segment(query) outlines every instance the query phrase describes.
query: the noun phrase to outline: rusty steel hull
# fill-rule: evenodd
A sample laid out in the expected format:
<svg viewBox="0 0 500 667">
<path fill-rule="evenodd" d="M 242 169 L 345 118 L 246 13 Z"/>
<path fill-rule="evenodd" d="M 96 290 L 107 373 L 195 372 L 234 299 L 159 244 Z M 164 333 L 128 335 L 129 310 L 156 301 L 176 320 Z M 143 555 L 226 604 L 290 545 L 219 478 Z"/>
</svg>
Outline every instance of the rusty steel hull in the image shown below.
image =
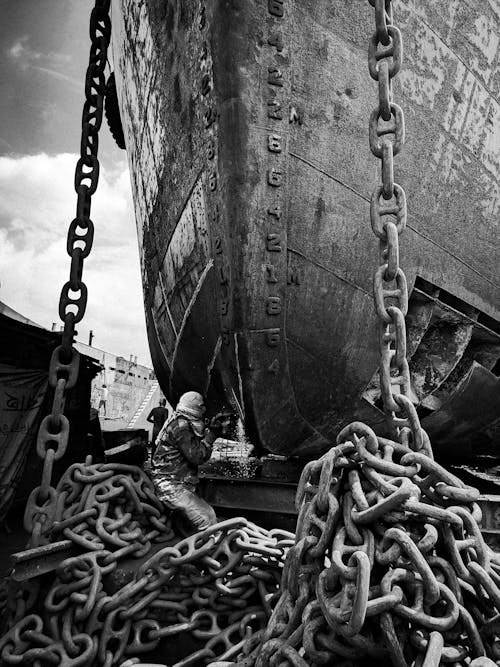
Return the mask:
<svg viewBox="0 0 500 667">
<path fill-rule="evenodd" d="M 371 192 L 378 179 L 377 164 L 368 148 L 368 118 L 376 103 L 377 88 L 367 72 L 367 47 L 374 19 L 367 2 L 332 2 L 328 0 L 113 0 L 114 55 L 120 106 L 130 166 L 142 263 L 146 318 L 154 366 L 162 387 L 172 402 L 188 388 L 208 392 L 211 402 L 228 401 L 243 415 L 249 435 L 265 448 L 277 454 L 313 456 L 327 448 L 341 426 L 358 417 L 383 430 L 378 401 L 376 325 L 371 278 L 379 256 L 367 215 Z M 490 374 L 492 396 L 500 396 L 497 376 L 500 326 L 500 244 L 498 230 L 500 147 L 499 0 L 394 2 L 405 48 L 405 61 L 393 93 L 406 114 L 407 143 L 396 159 L 396 180 L 407 190 L 408 228 L 401 238 L 402 262 L 412 292 L 408 322 L 408 347 L 415 403 L 436 421 L 459 387 L 462 399 L 477 365 Z"/>
</svg>

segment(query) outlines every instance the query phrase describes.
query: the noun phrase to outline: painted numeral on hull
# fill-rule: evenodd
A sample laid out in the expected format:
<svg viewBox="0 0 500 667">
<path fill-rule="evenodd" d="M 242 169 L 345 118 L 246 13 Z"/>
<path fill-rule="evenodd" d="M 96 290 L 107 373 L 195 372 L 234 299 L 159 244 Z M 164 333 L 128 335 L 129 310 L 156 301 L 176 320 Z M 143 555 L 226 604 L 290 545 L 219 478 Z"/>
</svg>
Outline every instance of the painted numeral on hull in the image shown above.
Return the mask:
<svg viewBox="0 0 500 667">
<path fill-rule="evenodd" d="M 267 180 L 268 184 L 274 187 L 278 187 L 282 186 L 283 180 L 283 176 L 282 172 L 278 170 L 273 168 L 268 170 L 268 178 Z"/>
<path fill-rule="evenodd" d="M 283 49 L 283 41 L 281 33 L 273 33 L 268 39 L 268 45 L 273 46 L 278 50 L 276 51 L 281 52 Z"/>
<path fill-rule="evenodd" d="M 205 122 L 205 126 L 207 129 L 209 128 L 216 122 L 217 118 L 217 113 L 213 108 L 209 108 L 204 114 Z"/>
<path fill-rule="evenodd" d="M 278 220 L 280 219 L 282 214 L 281 208 L 279 205 L 276 205 L 268 207 L 268 214 L 274 217 Z"/>
<path fill-rule="evenodd" d="M 284 16 L 284 0 L 268 0 L 268 9 L 270 14 L 280 18 Z"/>
<path fill-rule="evenodd" d="M 280 367 L 279 361 L 278 359 L 274 359 L 270 365 L 269 364 L 268 371 L 271 373 L 275 374 L 275 375 L 279 373 Z"/>
<path fill-rule="evenodd" d="M 269 233 L 267 236 L 267 250 L 270 252 L 282 252 L 281 239 L 280 234 L 276 233 Z"/>
<path fill-rule="evenodd" d="M 270 134 L 268 137 L 268 148 L 270 152 L 278 153 L 282 153 L 282 136 L 275 134 Z"/>
<path fill-rule="evenodd" d="M 283 87 L 283 75 L 280 69 L 274 66 L 270 66 L 268 69 L 268 84 L 274 86 Z"/>
<path fill-rule="evenodd" d="M 277 296 L 268 296 L 266 303 L 266 311 L 268 315 L 277 315 L 281 314 L 282 307 L 281 304 L 281 297 Z"/>
<path fill-rule="evenodd" d="M 299 286 L 301 283 L 301 276 L 299 272 L 296 268 L 288 267 L 287 278 L 287 284 L 290 285 L 294 284 L 295 285 Z"/>
<path fill-rule="evenodd" d="M 277 328 L 273 328 L 266 331 L 266 344 L 270 347 L 278 347 L 281 341 L 281 329 Z"/>
<path fill-rule="evenodd" d="M 286 73 L 280 69 L 281 62 L 276 65 L 267 65 L 267 73 L 265 69 L 264 76 L 267 74 L 268 94 L 267 105 L 267 117 L 276 121 L 282 121 L 288 110 L 283 110 L 282 102 L 277 99 L 277 90 L 284 87 Z M 283 236 L 280 230 L 283 213 L 280 204 L 276 202 L 277 197 L 274 197 L 274 203 L 266 202 L 268 216 L 273 216 L 267 220 L 272 229 L 279 230 L 270 232 L 265 237 L 266 251 L 270 253 L 283 253 Z M 276 290 L 270 285 L 275 285 L 279 287 L 280 281 L 279 277 L 284 280 L 287 274 L 284 265 L 281 270 L 281 259 L 274 254 L 274 260 L 270 256 L 268 261 L 265 265 L 265 278 L 270 290 Z M 284 173 L 280 167 L 279 157 L 270 157 L 269 162 L 278 164 L 267 169 L 267 185 L 275 188 L 282 187 L 284 180 Z M 275 317 L 282 315 L 282 296 L 267 296 L 265 302 L 265 312 L 267 316 Z M 267 42 L 269 46 L 273 48 L 273 54 L 283 51 L 284 45 L 282 31 L 276 30 L 277 22 L 268 34 Z M 271 328 L 263 330 L 265 345 L 270 348 L 279 348 L 282 342 L 280 328 Z M 269 153 L 280 154 L 283 150 L 283 139 L 280 134 L 272 133 L 267 136 L 267 145 Z M 268 12 L 274 17 L 283 18 L 285 9 L 285 0 L 267 0 Z M 275 357 L 267 367 L 267 372 L 278 378 L 281 371 L 279 359 Z"/>
<path fill-rule="evenodd" d="M 283 120 L 283 113 L 281 104 L 277 100 L 271 99 L 273 100 L 268 100 L 267 104 L 268 112 L 268 117 L 277 120 Z"/>
<path fill-rule="evenodd" d="M 265 266 L 266 270 L 266 277 L 267 283 L 273 284 L 278 282 L 276 266 L 272 265 L 273 264 L 269 264 Z"/>
</svg>

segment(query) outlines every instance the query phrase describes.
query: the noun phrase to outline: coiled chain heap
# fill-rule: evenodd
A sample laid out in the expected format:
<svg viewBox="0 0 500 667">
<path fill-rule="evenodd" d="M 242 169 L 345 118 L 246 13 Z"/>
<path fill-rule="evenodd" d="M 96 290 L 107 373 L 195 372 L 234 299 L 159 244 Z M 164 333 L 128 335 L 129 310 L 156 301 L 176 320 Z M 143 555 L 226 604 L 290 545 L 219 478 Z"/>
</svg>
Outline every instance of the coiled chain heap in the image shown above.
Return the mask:
<svg viewBox="0 0 500 667">
<path fill-rule="evenodd" d="M 175 663 L 177 667 L 223 663 L 245 666 L 352 664 L 373 664 L 374 657 L 395 665 L 466 665 L 479 656 L 500 657 L 500 559 L 484 542 L 478 526 L 477 490 L 467 487 L 433 460 L 428 449 L 416 451 L 409 445 L 376 436 L 366 425 L 354 423 L 339 434 L 337 446 L 304 468 L 297 493 L 298 523 L 295 537 L 281 530 L 263 530 L 242 518 L 228 520 L 177 543 L 149 478 L 138 468 L 117 464 L 74 464 L 56 487 L 59 500 L 53 536 L 61 535 L 78 545 L 82 554 L 62 560 L 51 583 L 40 592 L 35 580 L 12 594 L 10 630 L 0 639 L 0 664 L 64 665 L 118 665 L 122 659 L 157 650 L 156 657 L 167 664 L 181 636 L 188 647 L 198 642 L 199 649 Z M 118 585 L 112 575 L 131 559 L 137 559 L 132 577 Z M 495 664 L 484 658 L 473 665 Z"/>
<path fill-rule="evenodd" d="M 415 451 L 410 443 L 419 439 L 414 433 L 407 444 L 376 436 L 365 424 L 353 423 L 338 435 L 338 444 L 320 459 L 305 465 L 297 494 L 298 524 L 294 546 L 288 552 L 282 578 L 281 595 L 258 647 L 248 644 L 236 665 L 257 666 L 293 665 L 303 667 L 312 665 L 373 664 L 375 659 L 400 667 L 419 665 L 436 667 L 441 664 L 468 665 L 471 659 L 483 656 L 500 659 L 500 558 L 487 547 L 477 524 L 482 515 L 476 502 L 478 490 L 468 487 L 434 461 L 428 446 Z M 473 665 L 496 664 L 484 657 Z"/>
<path fill-rule="evenodd" d="M 199 647 L 192 655 L 176 663 L 177 667 L 233 658 L 241 651 L 245 639 L 266 625 L 277 596 L 286 551 L 293 543 L 293 534 L 278 529 L 266 531 L 242 518 L 229 519 L 181 541 L 174 535 L 162 504 L 156 497 L 152 482 L 140 468 L 120 464 L 95 464 L 88 463 L 70 466 L 57 486 L 58 507 L 53 527 L 54 538 L 66 537 L 82 552 L 61 561 L 50 584 L 35 579 L 11 592 L 9 630 L 0 640 L 0 665 L 59 665 L 66 667 L 119 664 L 123 656 L 151 653 L 164 641 L 161 653 L 169 656 L 168 642 L 174 647 L 179 635 L 189 634 L 184 655 L 195 645 Z"/>
</svg>

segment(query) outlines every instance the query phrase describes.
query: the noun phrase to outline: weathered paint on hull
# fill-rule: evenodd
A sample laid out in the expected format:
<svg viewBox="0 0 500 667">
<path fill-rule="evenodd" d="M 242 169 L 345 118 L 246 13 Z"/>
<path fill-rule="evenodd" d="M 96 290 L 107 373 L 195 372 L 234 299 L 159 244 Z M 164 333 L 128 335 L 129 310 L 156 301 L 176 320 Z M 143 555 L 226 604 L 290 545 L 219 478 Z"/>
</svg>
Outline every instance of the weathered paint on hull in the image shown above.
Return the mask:
<svg viewBox="0 0 500 667">
<path fill-rule="evenodd" d="M 192 387 L 238 404 L 250 433 L 271 452 L 309 456 L 326 448 L 341 426 L 358 416 L 379 425 L 382 416 L 376 407 L 378 351 L 371 282 L 378 251 L 369 224 L 368 201 L 378 178 L 377 165 L 368 148 L 368 117 L 376 102 L 376 85 L 368 75 L 366 57 L 374 17 L 367 2 L 319 0 L 113 0 L 115 68 L 133 187 L 142 264 L 147 324 L 155 370 L 165 393 L 174 401 L 181 392 Z M 433 409 L 447 401 L 485 345 L 492 347 L 488 372 L 496 368 L 500 314 L 499 237 L 498 230 L 500 147 L 499 0 L 394 2 L 396 21 L 403 34 L 406 61 L 395 86 L 395 97 L 406 113 L 407 143 L 396 159 L 396 179 L 408 193 L 408 228 L 401 241 L 402 261 L 411 290 L 417 280 L 410 313 L 409 344 L 416 401 Z M 438 364 L 423 354 L 427 338 L 438 337 Z M 440 294 L 458 320 L 442 328 Z"/>
</svg>

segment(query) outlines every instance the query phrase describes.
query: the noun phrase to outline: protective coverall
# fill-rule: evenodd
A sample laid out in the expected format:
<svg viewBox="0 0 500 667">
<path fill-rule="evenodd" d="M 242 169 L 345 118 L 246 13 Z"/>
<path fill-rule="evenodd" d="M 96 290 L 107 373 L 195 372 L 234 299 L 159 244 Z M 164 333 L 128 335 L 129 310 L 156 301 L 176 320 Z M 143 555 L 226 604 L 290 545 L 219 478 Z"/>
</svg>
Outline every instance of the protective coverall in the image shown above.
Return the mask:
<svg viewBox="0 0 500 667">
<path fill-rule="evenodd" d="M 181 511 L 195 530 L 201 530 L 217 522 L 213 508 L 195 493 L 198 482 L 198 466 L 208 460 L 212 453 L 212 446 L 217 436 L 216 429 L 206 428 L 201 431 L 200 422 L 180 413 L 182 396 L 173 418 L 163 426 L 156 443 L 157 447 L 153 458 L 152 477 L 159 498 L 169 507 Z"/>
</svg>

